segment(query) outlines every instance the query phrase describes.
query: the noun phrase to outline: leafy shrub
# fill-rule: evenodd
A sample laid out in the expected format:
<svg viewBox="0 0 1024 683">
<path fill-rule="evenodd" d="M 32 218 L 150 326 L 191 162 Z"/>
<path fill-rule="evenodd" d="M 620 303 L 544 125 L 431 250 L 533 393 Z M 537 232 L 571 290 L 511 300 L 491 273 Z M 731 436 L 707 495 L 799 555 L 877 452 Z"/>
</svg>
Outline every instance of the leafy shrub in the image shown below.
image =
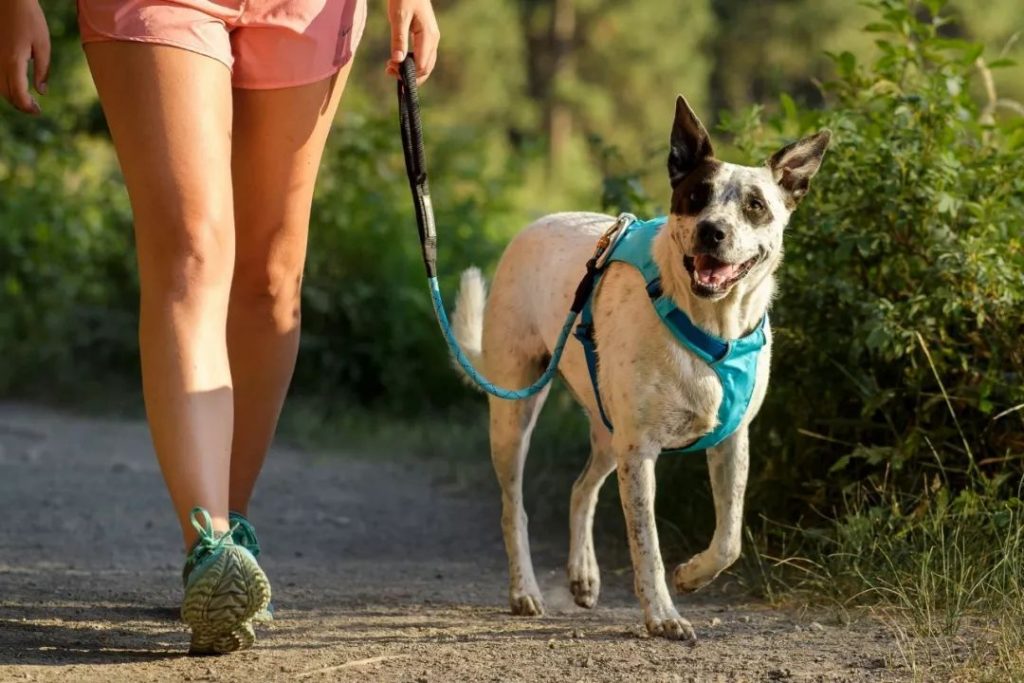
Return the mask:
<svg viewBox="0 0 1024 683">
<path fill-rule="evenodd" d="M 1024 244 L 1021 232 L 1024 198 L 1024 121 L 987 121 L 971 92 L 982 47 L 942 37 L 941 2 L 928 2 L 931 19 L 919 19 L 917 3 L 885 0 L 873 4 L 881 18 L 866 29 L 879 35 L 880 56 L 870 68 L 858 64 L 848 52 L 834 56 L 839 78 L 826 86 L 830 104 L 823 112 L 802 112 L 784 99 L 784 114 L 767 125 L 747 125 L 738 143 L 747 150 L 764 150 L 767 138 L 816 126 L 832 127 L 837 139 L 806 202 L 793 217 L 773 320 L 778 338 L 769 403 L 754 429 L 771 454 L 762 472 L 764 482 L 801 482 L 789 490 L 815 507 L 829 509 L 841 488 L 871 477 L 892 477 L 909 488 L 940 466 L 959 484 L 977 467 L 987 476 L 1020 475 L 1024 444 L 1020 406 L 1024 401 L 1024 280 Z"/>
<path fill-rule="evenodd" d="M 413 413 L 447 408 L 472 394 L 453 371 L 431 307 L 394 116 L 371 118 L 350 115 L 334 136 L 325 156 L 311 224 L 310 251 L 303 291 L 303 340 L 296 384 L 299 393 L 377 403 Z M 433 129 L 428 156 L 430 177 L 444 179 L 431 186 L 438 225 L 442 292 L 452 301 L 461 269 L 475 262 L 485 266 L 496 260 L 507 238 L 522 225 L 523 217 L 513 212 L 510 187 L 518 172 L 515 165 L 489 171 L 474 144 L 474 131 Z"/>
</svg>

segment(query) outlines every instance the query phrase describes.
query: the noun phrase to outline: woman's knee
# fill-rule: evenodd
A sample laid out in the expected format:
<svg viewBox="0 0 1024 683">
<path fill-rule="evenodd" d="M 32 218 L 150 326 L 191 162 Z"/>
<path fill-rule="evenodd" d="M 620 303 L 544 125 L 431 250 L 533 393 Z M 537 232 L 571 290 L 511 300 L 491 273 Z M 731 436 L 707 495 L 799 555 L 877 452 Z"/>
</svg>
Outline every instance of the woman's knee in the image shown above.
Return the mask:
<svg viewBox="0 0 1024 683">
<path fill-rule="evenodd" d="M 176 300 L 187 300 L 212 294 L 225 294 L 230 290 L 234 260 L 234 235 L 231 221 L 210 213 L 179 217 L 167 217 L 157 225 L 148 225 L 137 231 L 137 244 L 143 295 L 164 297 Z"/>
<path fill-rule="evenodd" d="M 302 278 L 304 259 L 298 256 L 270 255 L 259 258 L 238 258 L 236 262 L 231 294 L 231 304 L 233 312 L 242 314 L 251 320 L 263 321 L 280 333 L 289 332 L 297 326 L 300 314 Z"/>
</svg>

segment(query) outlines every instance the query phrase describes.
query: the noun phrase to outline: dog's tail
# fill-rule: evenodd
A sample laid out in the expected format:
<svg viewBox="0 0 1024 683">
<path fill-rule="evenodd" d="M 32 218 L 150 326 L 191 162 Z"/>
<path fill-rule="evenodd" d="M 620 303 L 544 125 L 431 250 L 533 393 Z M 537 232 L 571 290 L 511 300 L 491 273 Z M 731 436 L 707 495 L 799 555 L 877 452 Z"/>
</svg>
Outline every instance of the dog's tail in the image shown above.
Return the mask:
<svg viewBox="0 0 1024 683">
<path fill-rule="evenodd" d="M 474 266 L 462 272 L 455 308 L 452 314 L 452 327 L 457 342 L 474 366 L 478 367 L 482 358 L 482 337 L 485 306 L 487 293 L 485 281 L 479 269 Z M 458 363 L 454 363 L 466 381 L 475 387 Z"/>
</svg>

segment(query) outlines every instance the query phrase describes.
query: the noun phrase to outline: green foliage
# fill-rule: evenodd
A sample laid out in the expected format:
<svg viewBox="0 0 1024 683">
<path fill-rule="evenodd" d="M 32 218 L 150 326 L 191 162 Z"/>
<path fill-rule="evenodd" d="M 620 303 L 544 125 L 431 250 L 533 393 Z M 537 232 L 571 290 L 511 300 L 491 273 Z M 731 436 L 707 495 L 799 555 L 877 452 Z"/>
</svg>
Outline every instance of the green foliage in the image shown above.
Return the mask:
<svg viewBox="0 0 1024 683">
<path fill-rule="evenodd" d="M 420 255 L 411 201 L 393 117 L 371 118 L 350 115 L 336 132 L 326 153 L 312 219 L 309 256 L 303 290 L 303 338 L 296 378 L 296 392 L 381 403 L 412 412 L 443 408 L 470 394 L 451 367 L 433 314 Z M 511 210 L 509 186 L 518 176 L 515 167 L 505 167 L 492 174 L 485 169 L 462 129 L 432 129 L 428 156 L 431 176 L 445 179 L 431 187 L 438 222 L 442 292 L 454 294 L 461 268 L 476 261 L 485 265 L 497 259 L 503 242 L 521 225 L 524 217 Z"/>
<path fill-rule="evenodd" d="M 778 115 L 765 120 L 761 110 L 729 122 L 740 148 L 757 158 L 779 142 L 820 126 L 833 128 L 836 140 L 812 191 L 792 220 L 773 322 L 776 335 L 772 389 L 751 441 L 766 451 L 754 457 L 751 503 L 755 510 L 786 523 L 765 526 L 748 567 L 761 589 L 772 595 L 796 587 L 831 596 L 843 608 L 864 603 L 893 607 L 902 655 L 917 671 L 969 671 L 989 681 L 1022 675 L 1024 589 L 1021 486 L 1024 479 L 1021 407 L 1024 402 L 1024 248 L 1020 227 L 1024 209 L 1024 121 L 990 116 L 972 95 L 982 46 L 947 37 L 949 16 L 939 0 L 919 5 L 898 0 L 868 3 L 878 17 L 866 30 L 875 35 L 879 56 L 867 67 L 846 51 L 833 56 L 839 77 L 825 86 L 825 110 L 807 112 L 784 97 Z M 922 663 L 921 638 L 946 654 Z M 973 643 L 977 630 L 990 628 L 999 635 Z"/>
<path fill-rule="evenodd" d="M 110 148 L 92 137 L 95 101 L 80 94 L 88 78 L 73 35 L 74 7 L 66 3 L 47 3 L 54 35 L 54 48 L 49 95 L 40 99 L 47 116 L 37 120 L 15 113 L 4 103 L 0 110 L 0 347 L 4 351 L 0 372 L 0 392 L 38 390 L 52 396 L 91 377 L 136 367 L 136 282 L 128 206 Z"/>
<path fill-rule="evenodd" d="M 831 101 L 824 112 L 803 112 L 788 103 L 770 125 L 746 131 L 745 147 L 768 150 L 767 139 L 821 125 L 834 129 L 836 142 L 805 204 L 794 214 L 773 322 L 778 338 L 772 393 L 757 432 L 778 450 L 767 475 L 789 478 L 788 471 L 801 471 L 809 481 L 794 494 L 825 508 L 841 487 L 884 473 L 909 483 L 938 464 L 955 473 L 981 467 L 987 476 L 1020 472 L 1022 421 L 1014 409 L 1024 401 L 1024 356 L 1019 341 L 1024 325 L 1024 249 L 1019 226 L 1024 210 L 1024 126 L 1019 119 L 997 125 L 983 123 L 969 91 L 981 45 L 939 37 L 944 19 L 918 20 L 907 2 L 887 0 L 873 4 L 882 18 L 867 28 L 878 36 L 879 57 L 869 69 L 847 52 L 834 56 L 840 78 L 825 87 Z"/>
</svg>

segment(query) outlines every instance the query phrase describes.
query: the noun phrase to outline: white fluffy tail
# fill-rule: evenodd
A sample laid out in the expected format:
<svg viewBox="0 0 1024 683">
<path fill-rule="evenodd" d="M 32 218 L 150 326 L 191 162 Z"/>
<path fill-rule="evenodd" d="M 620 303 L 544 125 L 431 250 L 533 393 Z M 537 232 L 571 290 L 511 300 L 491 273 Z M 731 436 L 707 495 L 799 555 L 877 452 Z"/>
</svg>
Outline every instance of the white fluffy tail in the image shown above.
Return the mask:
<svg viewBox="0 0 1024 683">
<path fill-rule="evenodd" d="M 479 269 L 474 266 L 462 272 L 455 308 L 452 313 L 452 326 L 455 338 L 465 354 L 478 370 L 482 355 L 482 337 L 485 306 L 487 293 L 484 279 Z M 471 386 L 475 386 L 459 365 L 453 360 L 456 367 Z"/>
</svg>

